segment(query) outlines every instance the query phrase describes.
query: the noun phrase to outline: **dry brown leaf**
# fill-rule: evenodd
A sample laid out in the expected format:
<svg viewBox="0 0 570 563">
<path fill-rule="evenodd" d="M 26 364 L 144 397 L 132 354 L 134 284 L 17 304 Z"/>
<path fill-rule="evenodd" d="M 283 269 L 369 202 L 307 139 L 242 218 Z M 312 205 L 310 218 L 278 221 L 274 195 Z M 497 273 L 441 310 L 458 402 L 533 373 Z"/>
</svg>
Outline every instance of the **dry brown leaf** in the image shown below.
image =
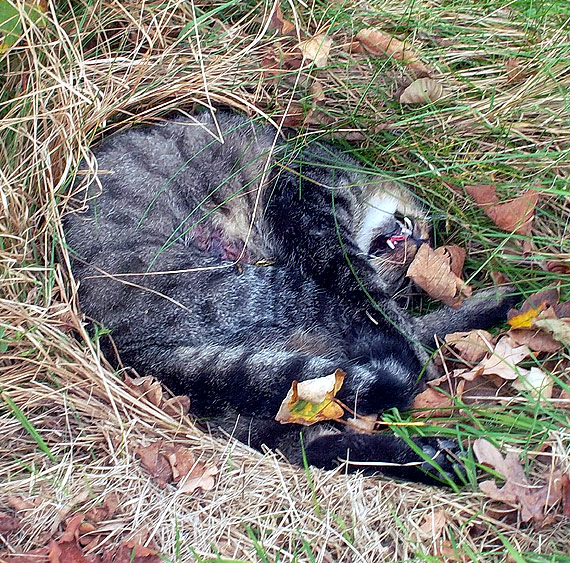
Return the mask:
<svg viewBox="0 0 570 563">
<path fill-rule="evenodd" d="M 119 505 L 119 501 L 116 493 L 110 492 L 105 496 L 101 505 L 90 509 L 85 512 L 85 519 L 97 523 L 107 520 L 113 517 Z"/>
<path fill-rule="evenodd" d="M 481 375 L 496 375 L 506 380 L 515 380 L 522 371 L 517 366 L 521 361 L 530 355 L 530 349 L 526 346 L 521 346 L 513 347 L 509 337 L 505 336 L 498 341 L 493 353 L 477 367 L 482 370 Z"/>
<path fill-rule="evenodd" d="M 423 104 L 423 105 L 435 102 L 443 96 L 444 89 L 441 83 L 431 78 L 421 78 L 412 82 L 409 86 L 404 89 L 399 98 L 400 103 L 414 105 Z"/>
<path fill-rule="evenodd" d="M 187 395 L 179 395 L 171 398 L 165 401 L 162 405 L 162 409 L 168 414 L 172 416 L 177 419 L 185 415 L 189 412 L 191 404 L 190 399 Z"/>
<path fill-rule="evenodd" d="M 443 530 L 447 524 L 447 516 L 445 510 L 441 509 L 435 509 L 424 517 L 421 524 L 420 523 L 418 534 L 421 539 L 436 539 L 440 537 Z"/>
<path fill-rule="evenodd" d="M 441 301 L 449 306 L 457 308 L 461 305 L 463 298 L 471 296 L 472 290 L 456 275 L 451 271 L 451 256 L 442 246 L 443 250 L 435 251 L 424 243 L 418 251 L 407 272 L 407 276 L 411 278 L 416 284 L 427 292 L 430 297 Z"/>
<path fill-rule="evenodd" d="M 529 189 L 520 196 L 505 202 L 500 203 L 496 191 L 496 185 L 491 184 L 489 185 L 473 185 L 465 186 L 466 190 L 487 215 L 495 224 L 499 228 L 507 232 L 514 232 L 525 235 L 530 234 L 531 227 L 534 216 L 534 211 L 540 195 L 538 192 Z"/>
<path fill-rule="evenodd" d="M 180 447 L 167 455 L 167 458 L 171 466 L 173 478 L 173 482 L 177 483 L 190 472 L 196 463 L 196 459 L 190 450 L 184 447 Z"/>
<path fill-rule="evenodd" d="M 504 457 L 496 447 L 486 440 L 482 439 L 476 439 L 473 445 L 473 450 L 479 462 L 490 466 L 503 476 L 505 483 L 503 487 L 499 488 L 494 480 L 483 481 L 480 485 L 480 489 L 491 499 L 500 501 L 518 508 L 523 522 L 527 522 L 531 520 L 540 525 L 545 518 L 546 508 L 558 502 L 562 497 L 563 477 L 561 473 L 556 471 L 548 475 L 548 482 L 542 486 L 530 486 L 519 460 L 518 454 L 510 452 Z"/>
<path fill-rule="evenodd" d="M 295 25 L 289 21 L 284 18 L 280 6 L 280 2 L 275 2 L 275 8 L 271 16 L 270 25 L 273 28 L 279 31 L 283 35 L 295 35 Z"/>
<path fill-rule="evenodd" d="M 546 352 L 551 353 L 558 350 L 562 347 L 561 343 L 548 334 L 539 329 L 533 329 L 529 330 L 525 329 L 512 329 L 507 333 L 514 344 L 519 346 L 524 345 L 528 346 L 532 351 L 539 352 Z"/>
<path fill-rule="evenodd" d="M 163 486 L 172 479 L 172 472 L 171 467 L 166 457 L 159 452 L 162 446 L 162 440 L 159 439 L 148 446 L 139 448 L 134 452 L 140 459 L 143 466 L 152 477 L 156 479 L 159 485 Z"/>
<path fill-rule="evenodd" d="M 541 329 L 551 333 L 554 338 L 566 346 L 570 346 L 570 320 L 551 318 L 537 319 L 534 324 Z"/>
<path fill-rule="evenodd" d="M 334 373 L 323 377 L 307 380 L 301 382 L 293 381 L 292 386 L 282 403 L 275 419 L 282 424 L 293 423 L 304 425 L 310 425 L 325 420 L 336 420 L 343 416 L 344 410 L 334 399 L 335 395 L 342 386 L 346 374 L 341 370 L 337 369 Z"/>
<path fill-rule="evenodd" d="M 367 28 L 358 32 L 355 39 L 360 42 L 364 49 L 373 55 L 389 57 L 394 59 L 405 65 L 411 70 L 420 75 L 429 75 L 433 70 L 422 62 L 412 48 L 409 43 L 404 42 L 376 28 Z"/>
<path fill-rule="evenodd" d="M 20 523 L 18 519 L 8 514 L 0 512 L 0 534 L 6 534 L 14 531 L 18 529 L 20 525 Z"/>
<path fill-rule="evenodd" d="M 327 65 L 328 58 L 332 43 L 332 38 L 323 34 L 319 34 L 307 40 L 300 42 L 297 47 L 306 59 L 313 61 L 316 67 L 323 67 Z"/>
<path fill-rule="evenodd" d="M 187 478 L 180 483 L 179 489 L 181 493 L 192 494 L 196 489 L 200 488 L 204 491 L 208 491 L 213 489 L 215 485 L 215 481 L 214 477 L 218 472 L 218 468 L 215 466 L 207 466 L 198 461 L 194 466 L 191 472 L 189 473 Z"/>
<path fill-rule="evenodd" d="M 453 347 L 464 361 L 471 363 L 479 361 L 488 353 L 493 342 L 493 338 L 491 334 L 484 330 L 471 330 L 473 331 L 451 333 L 445 336 L 445 342 Z"/>
<path fill-rule="evenodd" d="M 132 379 L 126 375 L 125 381 L 130 388 L 140 397 L 143 397 L 150 401 L 154 406 L 160 406 L 163 396 L 162 388 L 160 382 L 150 376 L 141 377 Z"/>
<path fill-rule="evenodd" d="M 449 409 L 453 404 L 452 398 L 435 388 L 430 387 L 415 397 L 412 407 L 414 409 L 426 409 L 426 411 L 414 413 L 418 416 L 426 417 L 439 416 L 444 416 L 449 415 Z"/>
<path fill-rule="evenodd" d="M 566 274 L 570 274 L 570 259 L 565 261 L 547 261 L 545 265 L 546 271 L 556 273 Z"/>
<path fill-rule="evenodd" d="M 5 500 L 7 504 L 15 510 L 27 510 L 37 508 L 44 501 L 39 497 L 24 498 L 20 495 L 8 495 Z"/>
</svg>

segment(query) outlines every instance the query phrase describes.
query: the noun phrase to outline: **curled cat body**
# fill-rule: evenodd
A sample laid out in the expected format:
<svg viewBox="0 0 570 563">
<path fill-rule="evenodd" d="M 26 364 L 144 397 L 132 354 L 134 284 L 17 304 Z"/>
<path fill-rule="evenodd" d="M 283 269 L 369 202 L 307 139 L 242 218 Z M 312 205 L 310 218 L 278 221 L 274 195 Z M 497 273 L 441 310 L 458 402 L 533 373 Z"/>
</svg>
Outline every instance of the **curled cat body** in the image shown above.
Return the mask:
<svg viewBox="0 0 570 563">
<path fill-rule="evenodd" d="M 433 372 L 426 349 L 439 336 L 459 330 L 488 327 L 501 321 L 513 301 L 505 293 L 488 292 L 465 301 L 460 310 L 445 308 L 423 317 L 412 317 L 393 300 L 418 247 L 430 237 L 430 225 L 425 212 L 405 187 L 379 177 L 331 145 L 314 143 L 299 149 L 279 139 L 274 128 L 231 113 L 218 112 L 215 119 L 207 112 L 192 118 L 177 116 L 161 124 L 131 128 L 106 138 L 93 152 L 97 165 L 79 175 L 73 195 L 84 199 L 83 209 L 65 216 L 64 227 L 82 310 L 88 319 L 109 329 L 123 364 L 162 380 L 172 391 L 189 395 L 193 413 L 213 427 L 219 427 L 251 446 L 278 448 L 294 463 L 301 463 L 303 449 L 309 463 L 327 469 L 346 459 L 348 468 L 376 470 L 398 477 L 428 482 L 439 480 L 428 462 L 403 440 L 389 433 L 358 434 L 335 422 L 307 427 L 276 422 L 275 416 L 292 383 L 322 377 L 341 369 L 347 374 L 337 397 L 360 415 L 373 415 L 389 408 L 407 409 L 422 386 L 422 374 Z M 416 444 L 454 479 L 452 443 L 431 438 L 414 438 Z"/>
</svg>

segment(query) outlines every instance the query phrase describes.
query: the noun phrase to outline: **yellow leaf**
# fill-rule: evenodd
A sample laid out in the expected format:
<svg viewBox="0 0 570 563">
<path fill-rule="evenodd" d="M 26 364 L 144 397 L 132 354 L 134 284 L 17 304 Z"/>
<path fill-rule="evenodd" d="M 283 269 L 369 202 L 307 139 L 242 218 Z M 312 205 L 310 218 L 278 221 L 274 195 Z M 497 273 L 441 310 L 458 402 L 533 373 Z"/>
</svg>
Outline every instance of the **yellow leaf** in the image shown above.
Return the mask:
<svg viewBox="0 0 570 563">
<path fill-rule="evenodd" d="M 522 313 L 520 313 L 514 316 L 507 321 L 509 325 L 513 328 L 531 328 L 534 319 L 536 319 L 540 312 L 544 309 L 545 303 L 541 303 L 537 308 L 532 308 Z"/>
<path fill-rule="evenodd" d="M 301 382 L 293 381 L 292 386 L 284 400 L 276 416 L 276 420 L 282 423 L 295 423 L 305 425 L 311 425 L 322 420 L 334 420 L 340 418 L 344 413 L 344 409 L 333 399 L 342 386 L 346 374 L 338 368 L 334 373 L 327 376 Z"/>
</svg>

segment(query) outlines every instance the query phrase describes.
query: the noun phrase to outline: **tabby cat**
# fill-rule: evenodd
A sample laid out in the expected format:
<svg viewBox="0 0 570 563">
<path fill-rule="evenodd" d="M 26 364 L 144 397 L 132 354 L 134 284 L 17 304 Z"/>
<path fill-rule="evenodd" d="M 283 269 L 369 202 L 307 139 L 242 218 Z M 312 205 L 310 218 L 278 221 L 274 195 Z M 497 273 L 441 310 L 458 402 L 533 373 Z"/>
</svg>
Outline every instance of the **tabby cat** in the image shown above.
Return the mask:
<svg viewBox="0 0 570 563">
<path fill-rule="evenodd" d="M 156 376 L 175 392 L 190 395 L 193 413 L 213 427 L 220 427 L 251 446 L 278 448 L 293 462 L 301 463 L 303 450 L 310 464 L 329 469 L 346 459 L 348 469 L 378 470 L 397 477 L 432 482 L 440 477 L 427 459 L 433 458 L 453 480 L 456 444 L 434 438 L 415 438 L 415 447 L 390 433 L 359 434 L 336 422 L 306 427 L 275 422 L 275 416 L 292 383 L 328 375 L 340 367 L 347 375 L 338 399 L 363 416 L 393 408 L 408 409 L 426 374 L 434 373 L 426 348 L 438 337 L 459 330 L 487 327 L 501 321 L 512 302 L 504 290 L 468 299 L 459 310 L 445 309 L 414 319 L 393 300 L 418 247 L 430 238 L 430 224 L 423 209 L 404 187 L 378 177 L 329 144 L 312 143 L 301 149 L 279 140 L 274 129 L 235 114 L 218 112 L 214 119 L 208 112 L 193 118 L 176 116 L 161 124 L 132 128 L 106 138 L 94 151 L 96 167 L 83 165 L 73 194 L 84 201 L 82 209 L 67 216 L 64 225 L 83 312 L 89 319 L 110 329 L 113 343 L 123 363 L 143 374 Z"/>
</svg>

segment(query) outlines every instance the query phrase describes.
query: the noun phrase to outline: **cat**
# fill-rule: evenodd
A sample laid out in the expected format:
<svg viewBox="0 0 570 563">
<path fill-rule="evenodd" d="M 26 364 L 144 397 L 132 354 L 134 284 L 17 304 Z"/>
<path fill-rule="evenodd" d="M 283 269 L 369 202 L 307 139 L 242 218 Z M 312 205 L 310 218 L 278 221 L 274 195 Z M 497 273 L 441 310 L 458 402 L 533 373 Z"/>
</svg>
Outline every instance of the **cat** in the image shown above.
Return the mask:
<svg viewBox="0 0 570 563">
<path fill-rule="evenodd" d="M 434 336 L 474 328 L 486 328 L 502 321 L 513 302 L 508 290 L 488 291 L 465 301 L 459 310 L 446 308 L 416 319 L 392 299 L 404 282 L 407 269 L 421 243 L 429 242 L 431 226 L 426 212 L 407 188 L 369 171 L 331 144 L 315 142 L 302 147 L 280 140 L 274 128 L 226 111 L 189 117 L 177 115 L 159 124 L 135 127 L 107 137 L 94 149 L 95 171 L 83 162 L 73 194 L 84 201 L 83 208 L 65 216 L 64 229 L 82 310 L 86 317 L 108 329 L 123 364 L 162 380 L 173 392 L 190 395 L 193 414 L 213 427 L 221 428 L 251 446 L 279 449 L 290 461 L 329 469 L 346 459 L 348 469 L 378 471 L 396 477 L 430 483 L 457 478 L 457 443 L 436 438 L 416 437 L 411 444 L 395 435 L 382 433 L 362 434 L 335 422 L 306 427 L 276 422 L 274 418 L 293 381 L 304 381 L 343 370 L 347 375 L 337 397 L 360 415 L 374 415 L 389 408 L 408 409 L 427 378 L 435 373 L 428 350 Z"/>
</svg>

